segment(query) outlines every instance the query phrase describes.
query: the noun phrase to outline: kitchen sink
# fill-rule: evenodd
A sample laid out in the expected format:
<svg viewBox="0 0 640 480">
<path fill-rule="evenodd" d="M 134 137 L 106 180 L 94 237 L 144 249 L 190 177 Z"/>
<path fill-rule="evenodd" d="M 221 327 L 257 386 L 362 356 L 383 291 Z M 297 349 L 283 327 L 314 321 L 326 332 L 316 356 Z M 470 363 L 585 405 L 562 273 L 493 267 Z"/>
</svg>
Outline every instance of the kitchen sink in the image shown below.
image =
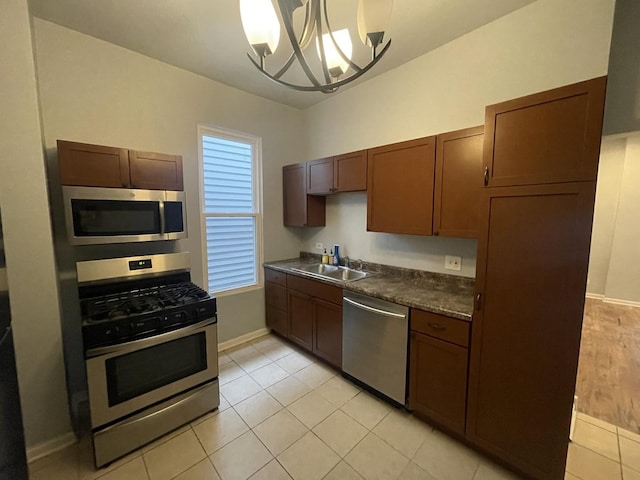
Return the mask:
<svg viewBox="0 0 640 480">
<path fill-rule="evenodd" d="M 342 281 L 348 282 L 362 279 L 372 275 L 372 273 L 358 270 L 351 269 L 347 267 L 322 264 L 312 264 L 298 268 L 291 268 L 295 271 L 312 276 L 322 278 L 327 280 Z"/>
</svg>

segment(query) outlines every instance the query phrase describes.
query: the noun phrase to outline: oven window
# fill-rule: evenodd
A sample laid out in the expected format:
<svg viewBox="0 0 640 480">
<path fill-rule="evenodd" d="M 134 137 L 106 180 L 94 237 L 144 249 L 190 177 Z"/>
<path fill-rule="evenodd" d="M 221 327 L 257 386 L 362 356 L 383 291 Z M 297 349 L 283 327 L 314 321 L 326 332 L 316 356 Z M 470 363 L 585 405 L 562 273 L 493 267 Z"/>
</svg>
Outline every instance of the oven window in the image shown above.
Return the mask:
<svg viewBox="0 0 640 480">
<path fill-rule="evenodd" d="M 202 332 L 106 360 L 106 370 L 109 407 L 113 406 L 207 369 L 206 344 L 206 333 Z"/>
<path fill-rule="evenodd" d="M 160 233 L 161 227 L 159 208 L 159 203 L 155 201 L 92 200 L 72 199 L 71 201 L 73 216 L 74 233 L 76 237 L 93 236 L 110 236 L 152 234 Z"/>
</svg>

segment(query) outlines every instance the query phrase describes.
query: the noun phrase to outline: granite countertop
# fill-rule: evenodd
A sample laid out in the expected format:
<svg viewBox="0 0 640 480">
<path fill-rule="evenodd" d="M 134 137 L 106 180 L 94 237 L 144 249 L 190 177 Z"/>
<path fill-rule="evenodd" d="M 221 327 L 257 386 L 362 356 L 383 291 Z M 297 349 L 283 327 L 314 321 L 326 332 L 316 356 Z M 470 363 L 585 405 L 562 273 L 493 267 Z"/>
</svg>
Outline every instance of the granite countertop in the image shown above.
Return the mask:
<svg viewBox="0 0 640 480">
<path fill-rule="evenodd" d="M 375 274 L 356 281 L 346 281 L 324 280 L 314 275 L 314 279 L 329 284 L 338 285 L 345 289 L 411 307 L 467 321 L 471 321 L 473 311 L 474 285 L 474 279 L 456 276 L 402 268 L 364 262 L 362 267 L 366 271 L 376 272 Z M 292 269 L 319 262 L 319 257 L 301 251 L 301 257 L 279 261 L 263 263 L 265 267 L 301 276 L 310 277 Z"/>
</svg>

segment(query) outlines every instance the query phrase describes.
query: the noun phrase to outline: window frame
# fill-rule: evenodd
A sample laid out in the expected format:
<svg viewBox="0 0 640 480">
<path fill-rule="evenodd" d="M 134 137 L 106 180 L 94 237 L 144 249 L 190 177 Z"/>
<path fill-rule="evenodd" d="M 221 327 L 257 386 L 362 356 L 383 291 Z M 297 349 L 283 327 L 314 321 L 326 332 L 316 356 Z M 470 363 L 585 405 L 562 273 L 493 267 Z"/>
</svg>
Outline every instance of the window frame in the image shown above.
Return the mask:
<svg viewBox="0 0 640 480">
<path fill-rule="evenodd" d="M 263 258 L 263 202 L 262 187 L 263 183 L 262 164 L 262 141 L 261 137 L 216 126 L 199 123 L 197 127 L 199 190 L 200 227 L 201 231 L 200 235 L 202 254 L 204 283 L 208 292 L 216 297 L 220 297 L 248 292 L 255 290 L 262 289 L 264 284 L 264 275 L 262 270 Z M 250 213 L 243 212 L 227 213 L 209 213 L 205 211 L 204 166 L 203 147 L 202 136 L 210 136 L 238 142 L 251 144 L 252 157 L 253 179 L 254 211 Z M 217 218 L 226 217 L 249 218 L 253 217 L 255 221 L 255 253 L 256 282 L 250 285 L 230 289 L 217 292 L 209 291 L 209 284 L 208 257 L 206 230 L 206 218 Z"/>
</svg>

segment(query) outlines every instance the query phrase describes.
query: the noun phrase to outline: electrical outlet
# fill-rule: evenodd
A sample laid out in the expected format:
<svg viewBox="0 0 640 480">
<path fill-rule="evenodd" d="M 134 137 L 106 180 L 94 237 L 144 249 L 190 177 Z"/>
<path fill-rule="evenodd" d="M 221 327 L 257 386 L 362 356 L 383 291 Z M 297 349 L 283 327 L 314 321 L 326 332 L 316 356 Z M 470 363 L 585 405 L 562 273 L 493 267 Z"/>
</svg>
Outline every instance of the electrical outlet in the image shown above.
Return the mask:
<svg viewBox="0 0 640 480">
<path fill-rule="evenodd" d="M 321 242 L 316 242 L 315 244 L 315 248 L 321 250 L 324 248 L 323 243 Z"/>
<path fill-rule="evenodd" d="M 447 255 L 446 257 L 445 255 L 445 269 L 460 271 L 461 269 L 461 265 L 462 257 L 456 256 L 451 256 Z"/>
</svg>

